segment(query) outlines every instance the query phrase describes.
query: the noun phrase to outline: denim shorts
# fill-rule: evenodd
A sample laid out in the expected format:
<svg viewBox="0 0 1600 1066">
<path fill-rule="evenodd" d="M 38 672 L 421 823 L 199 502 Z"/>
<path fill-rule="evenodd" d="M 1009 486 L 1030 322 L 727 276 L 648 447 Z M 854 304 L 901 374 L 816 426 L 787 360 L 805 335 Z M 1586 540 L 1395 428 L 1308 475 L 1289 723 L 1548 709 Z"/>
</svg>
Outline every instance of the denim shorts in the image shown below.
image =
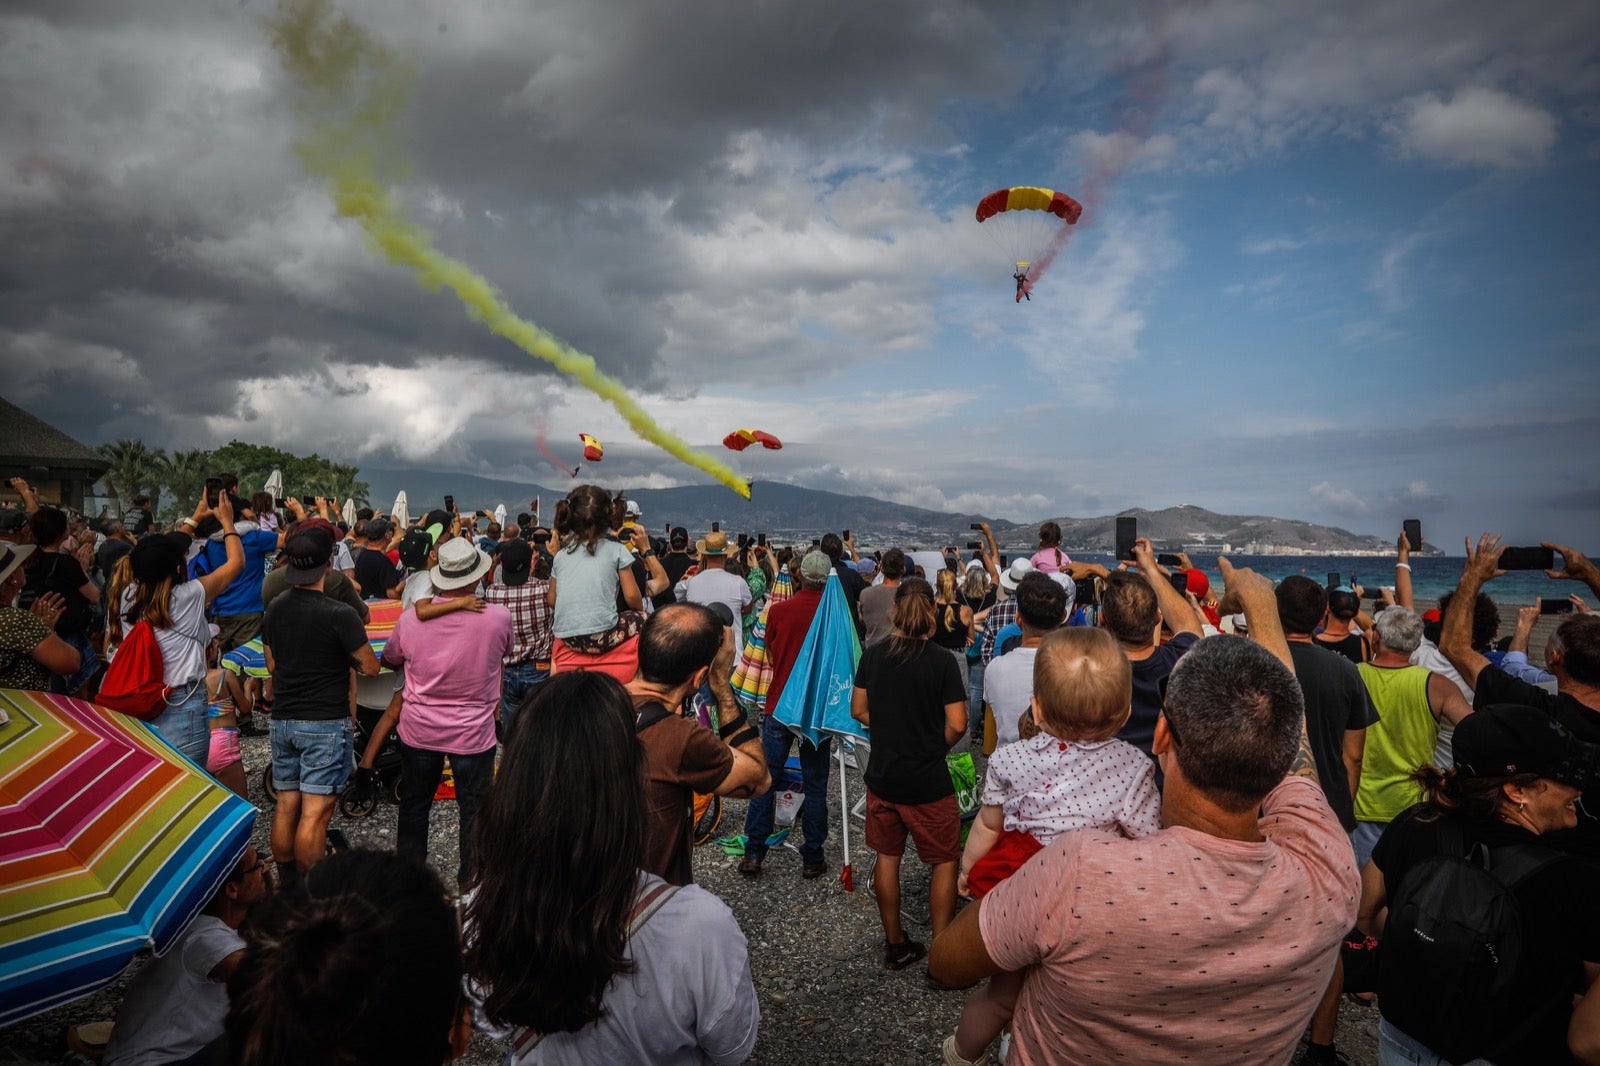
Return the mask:
<svg viewBox="0 0 1600 1066">
<path fill-rule="evenodd" d="M 341 789 L 354 769 L 352 727 L 348 717 L 331 720 L 303 720 L 274 718 L 270 726 L 272 787 L 280 791 L 295 791 L 315 795 L 334 795 Z"/>
</svg>

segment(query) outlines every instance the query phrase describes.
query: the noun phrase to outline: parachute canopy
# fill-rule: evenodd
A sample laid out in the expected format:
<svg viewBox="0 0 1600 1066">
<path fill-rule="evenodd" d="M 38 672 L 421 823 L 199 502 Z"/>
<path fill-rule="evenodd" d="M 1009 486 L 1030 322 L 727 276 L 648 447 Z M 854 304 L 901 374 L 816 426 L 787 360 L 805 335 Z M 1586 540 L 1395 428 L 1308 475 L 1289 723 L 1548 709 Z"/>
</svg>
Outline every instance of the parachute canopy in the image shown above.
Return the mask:
<svg viewBox="0 0 1600 1066">
<path fill-rule="evenodd" d="M 580 433 L 579 436 L 584 446 L 583 458 L 594 463 L 603 459 L 603 444 L 596 438 L 586 433 Z"/>
<path fill-rule="evenodd" d="M 723 441 L 725 447 L 737 451 L 742 451 L 753 443 L 759 443 L 769 450 L 778 450 L 782 448 L 782 442 L 772 435 L 760 430 L 741 428 L 727 435 Z"/>
<path fill-rule="evenodd" d="M 1063 193 L 1048 189 L 1030 186 L 1019 186 L 995 191 L 981 199 L 976 210 L 976 220 L 981 223 L 995 215 L 1006 211 L 1031 210 L 1043 211 L 1058 217 L 1068 224 L 1075 224 L 1081 215 L 1083 207 L 1077 201 Z"/>
</svg>

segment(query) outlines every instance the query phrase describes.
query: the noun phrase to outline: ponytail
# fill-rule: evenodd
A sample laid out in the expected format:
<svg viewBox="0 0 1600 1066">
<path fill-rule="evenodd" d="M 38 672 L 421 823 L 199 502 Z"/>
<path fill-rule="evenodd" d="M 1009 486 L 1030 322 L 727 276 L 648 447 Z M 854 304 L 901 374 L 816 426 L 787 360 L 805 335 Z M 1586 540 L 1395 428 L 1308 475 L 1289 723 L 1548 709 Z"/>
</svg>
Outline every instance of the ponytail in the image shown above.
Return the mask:
<svg viewBox="0 0 1600 1066">
<path fill-rule="evenodd" d="M 889 658 L 894 661 L 907 662 L 916 657 L 925 641 L 933 635 L 936 627 L 936 615 L 931 587 L 925 580 L 918 578 L 904 578 L 897 588 L 890 619 L 896 631 L 890 641 Z"/>
</svg>

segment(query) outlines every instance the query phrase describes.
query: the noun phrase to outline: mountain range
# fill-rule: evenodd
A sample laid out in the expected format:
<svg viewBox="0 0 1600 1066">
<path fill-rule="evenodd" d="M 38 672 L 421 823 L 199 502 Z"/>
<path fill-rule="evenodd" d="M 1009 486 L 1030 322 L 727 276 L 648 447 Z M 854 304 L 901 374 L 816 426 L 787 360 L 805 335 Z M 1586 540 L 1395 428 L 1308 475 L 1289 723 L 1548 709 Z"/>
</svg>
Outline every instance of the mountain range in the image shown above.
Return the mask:
<svg viewBox="0 0 1600 1066">
<path fill-rule="evenodd" d="M 1032 549 L 1039 523 L 1017 523 L 976 514 L 954 514 L 862 496 L 847 495 L 776 482 L 756 483 L 750 502 L 739 499 L 722 486 L 686 486 L 673 488 L 628 490 L 626 496 L 640 503 L 646 527 L 656 533 L 671 525 L 683 525 L 698 537 L 716 520 L 730 533 L 767 533 L 777 543 L 807 541 L 823 532 L 850 530 L 862 548 L 962 546 L 979 535 L 969 528 L 975 522 L 988 522 L 1003 550 Z M 1391 544 L 1381 538 L 1291 519 L 1257 515 L 1224 515 L 1186 504 L 1157 510 L 1129 509 L 1112 516 L 1055 518 L 1063 531 L 1063 545 L 1070 550 L 1109 552 L 1114 544 L 1115 518 L 1130 515 L 1138 519 L 1138 532 L 1163 549 L 1231 550 L 1251 554 L 1329 554 L 1386 550 Z M 555 504 L 571 486 L 552 487 L 463 474 L 411 469 L 362 468 L 361 477 L 370 484 L 373 505 L 387 511 L 399 490 L 405 489 L 413 516 L 441 504 L 446 493 L 454 496 L 461 510 L 488 509 L 503 503 L 511 515 L 530 510 L 533 498 L 540 498 L 543 521 L 552 520 Z"/>
</svg>

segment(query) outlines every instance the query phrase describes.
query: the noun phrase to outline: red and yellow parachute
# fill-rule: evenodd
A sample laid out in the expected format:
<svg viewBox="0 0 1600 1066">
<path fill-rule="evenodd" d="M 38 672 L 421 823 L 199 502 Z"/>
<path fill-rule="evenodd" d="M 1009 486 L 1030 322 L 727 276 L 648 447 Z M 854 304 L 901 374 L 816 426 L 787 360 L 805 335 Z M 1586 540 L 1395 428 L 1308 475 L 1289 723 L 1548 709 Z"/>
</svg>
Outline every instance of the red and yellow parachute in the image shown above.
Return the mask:
<svg viewBox="0 0 1600 1066">
<path fill-rule="evenodd" d="M 1020 186 L 996 190 L 979 200 L 975 213 L 976 219 L 995 246 L 1014 266 L 1013 278 L 1017 281 L 1016 298 L 1019 302 L 1026 297 L 1037 279 L 1049 266 L 1064 243 L 1068 227 L 1077 223 L 1084 209 L 1079 202 L 1062 192 L 1034 186 Z"/>
<path fill-rule="evenodd" d="M 1025 210 L 1043 211 L 1061 218 L 1066 224 L 1075 224 L 1081 215 L 1082 207 L 1079 202 L 1061 192 L 1032 186 L 1019 186 L 998 190 L 984 197 L 979 203 L 976 210 L 976 220 L 981 223 L 1002 212 Z"/>
<path fill-rule="evenodd" d="M 742 451 L 753 443 L 759 443 L 769 450 L 778 450 L 782 448 L 782 442 L 776 437 L 761 430 L 742 428 L 729 434 L 723 439 L 723 443 L 726 448 L 737 451 Z"/>
<path fill-rule="evenodd" d="M 603 456 L 603 443 L 596 438 L 586 433 L 580 433 L 579 436 L 584 446 L 583 459 L 592 462 L 602 461 Z"/>
</svg>

